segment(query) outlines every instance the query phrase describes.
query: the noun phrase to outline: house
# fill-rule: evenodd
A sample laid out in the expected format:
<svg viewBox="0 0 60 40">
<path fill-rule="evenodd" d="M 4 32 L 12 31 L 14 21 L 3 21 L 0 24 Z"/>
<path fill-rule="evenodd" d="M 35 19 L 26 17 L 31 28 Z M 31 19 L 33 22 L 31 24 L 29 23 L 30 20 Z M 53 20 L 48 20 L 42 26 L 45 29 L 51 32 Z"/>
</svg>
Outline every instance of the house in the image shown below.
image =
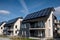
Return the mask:
<svg viewBox="0 0 60 40">
<path fill-rule="evenodd" d="M 56 24 L 55 29 L 56 29 L 55 34 L 57 38 L 60 38 L 60 20 L 55 20 L 55 26 Z"/>
<path fill-rule="evenodd" d="M 6 23 L 5 21 L 3 22 L 1 22 L 0 25 L 0 35 L 4 35 L 3 34 L 4 27 Z"/>
<path fill-rule="evenodd" d="M 46 8 L 41 10 L 37 12 L 32 13 L 27 15 L 23 20 L 21 28 L 21 36 L 29 37 L 30 38 L 35 38 L 33 37 L 38 38 L 53 38 L 55 34 L 52 33 L 55 31 L 55 26 L 54 28 L 55 24 L 55 20 L 57 19 L 55 15 L 53 14 L 55 10 L 53 7 L 48 7 L 50 8 Z"/>
<path fill-rule="evenodd" d="M 8 21 L 5 26 L 4 34 L 6 35 L 13 36 L 18 36 L 20 29 L 21 24 L 23 19 L 22 17 L 19 17 Z"/>
</svg>

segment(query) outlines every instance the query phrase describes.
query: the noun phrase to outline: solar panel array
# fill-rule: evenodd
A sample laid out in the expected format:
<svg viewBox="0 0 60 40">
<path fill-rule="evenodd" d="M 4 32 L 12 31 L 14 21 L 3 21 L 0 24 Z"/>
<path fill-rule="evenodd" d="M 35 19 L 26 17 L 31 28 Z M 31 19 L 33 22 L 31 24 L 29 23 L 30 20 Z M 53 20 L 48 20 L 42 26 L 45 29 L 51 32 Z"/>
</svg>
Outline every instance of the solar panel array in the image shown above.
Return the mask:
<svg viewBox="0 0 60 40">
<path fill-rule="evenodd" d="M 1 26 L 4 22 L 1 22 L 0 25 Z"/>
<path fill-rule="evenodd" d="M 50 14 L 52 10 L 53 12 L 54 8 L 52 7 L 49 8 L 47 8 L 40 11 L 29 14 L 24 18 L 24 20 L 28 20 L 40 17 L 43 17 L 44 15 L 44 17 Z"/>
<path fill-rule="evenodd" d="M 13 19 L 8 21 L 7 24 L 14 23 L 18 20 L 16 19 L 24 19 L 21 17 L 17 17 L 19 18 L 15 18 Z"/>
<path fill-rule="evenodd" d="M 0 26 L 4 23 L 6 23 L 6 21 L 2 21 L 4 22 L 0 22 Z"/>
</svg>

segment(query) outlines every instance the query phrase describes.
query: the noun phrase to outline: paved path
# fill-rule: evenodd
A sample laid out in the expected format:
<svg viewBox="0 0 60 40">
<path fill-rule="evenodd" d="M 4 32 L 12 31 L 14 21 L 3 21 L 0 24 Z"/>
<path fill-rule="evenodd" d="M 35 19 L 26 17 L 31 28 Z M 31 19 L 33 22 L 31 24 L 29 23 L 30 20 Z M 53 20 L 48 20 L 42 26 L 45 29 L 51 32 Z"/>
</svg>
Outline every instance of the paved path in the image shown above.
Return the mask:
<svg viewBox="0 0 60 40">
<path fill-rule="evenodd" d="M 8 38 L 0 38 L 0 40 L 11 40 Z"/>
</svg>

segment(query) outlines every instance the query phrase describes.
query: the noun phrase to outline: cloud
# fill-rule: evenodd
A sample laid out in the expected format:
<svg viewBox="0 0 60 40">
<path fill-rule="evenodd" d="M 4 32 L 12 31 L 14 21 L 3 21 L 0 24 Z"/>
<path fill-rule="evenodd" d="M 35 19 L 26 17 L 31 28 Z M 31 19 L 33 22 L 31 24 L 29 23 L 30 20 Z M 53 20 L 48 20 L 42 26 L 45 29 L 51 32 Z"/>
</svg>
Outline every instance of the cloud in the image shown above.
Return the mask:
<svg viewBox="0 0 60 40">
<path fill-rule="evenodd" d="M 20 0 L 21 5 L 23 6 L 24 10 L 21 10 L 21 12 L 26 13 L 28 14 L 29 12 L 26 4 L 24 0 Z"/>
<path fill-rule="evenodd" d="M 0 14 L 9 14 L 10 12 L 6 10 L 0 10 Z"/>
<path fill-rule="evenodd" d="M 60 16 L 60 6 L 55 8 L 54 7 L 55 11 L 54 13 L 56 16 Z"/>
</svg>

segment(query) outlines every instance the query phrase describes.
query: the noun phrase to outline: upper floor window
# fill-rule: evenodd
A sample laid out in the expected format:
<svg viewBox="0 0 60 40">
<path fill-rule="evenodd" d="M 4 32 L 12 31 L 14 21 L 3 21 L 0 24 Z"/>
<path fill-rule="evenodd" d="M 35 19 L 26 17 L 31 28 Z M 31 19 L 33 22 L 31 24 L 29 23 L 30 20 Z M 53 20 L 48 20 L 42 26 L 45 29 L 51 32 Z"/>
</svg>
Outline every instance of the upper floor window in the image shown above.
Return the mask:
<svg viewBox="0 0 60 40">
<path fill-rule="evenodd" d="M 49 22 L 49 28 L 51 26 L 50 23 L 50 19 Z"/>
<path fill-rule="evenodd" d="M 2 26 L 1 29 L 3 29 Z"/>
<path fill-rule="evenodd" d="M 26 24 L 22 24 L 21 27 L 22 28 L 26 28 L 30 26 L 30 24 L 28 23 L 24 23 Z"/>
<path fill-rule="evenodd" d="M 26 28 L 26 24 L 22 24 L 21 28 Z"/>
<path fill-rule="evenodd" d="M 39 23 L 38 21 L 38 27 L 42 27 L 41 28 L 45 27 L 45 25 L 44 21 L 40 21 Z"/>
<path fill-rule="evenodd" d="M 14 27 L 17 28 L 17 25 Z"/>
<path fill-rule="evenodd" d="M 35 23 L 35 28 L 38 27 L 38 22 Z"/>
</svg>

